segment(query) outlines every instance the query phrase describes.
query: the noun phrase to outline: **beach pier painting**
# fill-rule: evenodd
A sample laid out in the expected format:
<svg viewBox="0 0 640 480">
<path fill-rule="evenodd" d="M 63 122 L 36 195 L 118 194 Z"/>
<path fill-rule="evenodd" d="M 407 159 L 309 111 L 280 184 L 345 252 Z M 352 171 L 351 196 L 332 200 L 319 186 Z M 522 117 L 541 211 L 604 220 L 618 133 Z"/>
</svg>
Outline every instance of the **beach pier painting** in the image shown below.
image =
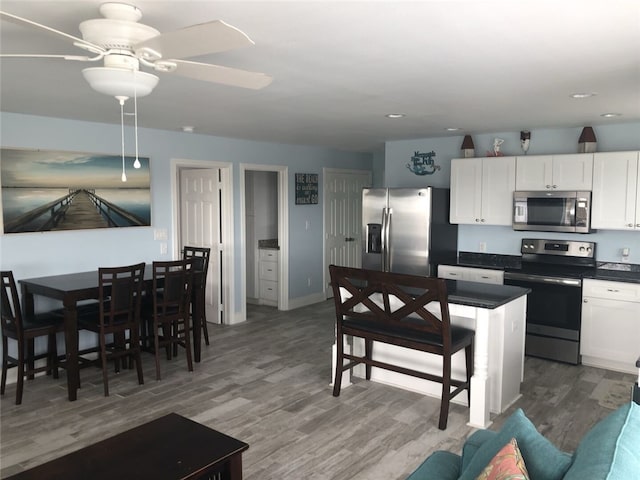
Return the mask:
<svg viewBox="0 0 640 480">
<path fill-rule="evenodd" d="M 0 175 L 2 199 L 2 216 L 4 233 L 16 233 L 120 227 L 151 226 L 151 208 L 149 158 L 139 157 L 139 168 L 134 167 L 135 157 L 125 157 L 126 182 L 122 182 L 123 164 L 121 156 L 74 152 L 1 148 L 0 153 Z"/>
</svg>

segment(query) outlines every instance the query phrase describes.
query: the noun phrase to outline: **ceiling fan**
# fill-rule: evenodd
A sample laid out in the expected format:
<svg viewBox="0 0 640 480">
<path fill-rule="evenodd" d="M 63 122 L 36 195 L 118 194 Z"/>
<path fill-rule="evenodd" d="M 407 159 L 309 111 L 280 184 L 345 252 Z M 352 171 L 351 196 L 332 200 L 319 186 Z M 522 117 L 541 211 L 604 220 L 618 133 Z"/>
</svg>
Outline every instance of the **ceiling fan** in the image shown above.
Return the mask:
<svg viewBox="0 0 640 480">
<path fill-rule="evenodd" d="M 148 67 L 157 72 L 171 73 L 198 80 L 252 89 L 261 89 L 270 84 L 273 78 L 265 74 L 211 64 L 183 60 L 192 57 L 226 51 L 255 44 L 248 36 L 238 29 L 220 20 L 194 25 L 163 34 L 154 28 L 137 22 L 142 18 L 142 11 L 135 6 L 121 3 L 109 2 L 101 5 L 99 9 L 104 18 L 92 19 L 81 22 L 79 26 L 82 38 L 72 35 L 4 11 L 0 11 L 1 19 L 51 34 L 71 42 L 74 46 L 86 51 L 89 55 L 4 54 L 0 57 L 29 57 L 52 58 L 85 62 L 103 61 L 104 67 L 83 68 L 83 76 L 96 91 L 109 95 L 127 97 L 141 97 L 149 94 L 158 83 L 158 76 L 141 71 L 140 66 Z"/>
<path fill-rule="evenodd" d="M 226 51 L 255 44 L 243 31 L 218 20 L 199 24 L 162 34 L 154 28 L 137 22 L 142 18 L 142 10 L 132 5 L 113 2 L 101 4 L 99 9 L 104 18 L 83 21 L 78 25 L 83 38 L 72 35 L 1 10 L 0 19 L 11 22 L 65 39 L 90 55 L 10 54 L 0 54 L 0 57 L 20 57 L 55 58 L 74 61 L 89 62 L 103 61 L 104 66 L 82 69 L 83 76 L 94 90 L 114 97 L 119 101 L 122 144 L 122 181 L 126 183 L 124 140 L 124 102 L 130 98 L 134 98 L 135 142 L 135 157 L 134 168 L 141 168 L 138 157 L 137 98 L 150 94 L 160 80 L 156 75 L 142 71 L 141 65 L 163 73 L 171 73 L 198 80 L 258 90 L 268 86 L 273 78 L 265 74 L 211 64 L 182 60 L 186 58 Z"/>
</svg>

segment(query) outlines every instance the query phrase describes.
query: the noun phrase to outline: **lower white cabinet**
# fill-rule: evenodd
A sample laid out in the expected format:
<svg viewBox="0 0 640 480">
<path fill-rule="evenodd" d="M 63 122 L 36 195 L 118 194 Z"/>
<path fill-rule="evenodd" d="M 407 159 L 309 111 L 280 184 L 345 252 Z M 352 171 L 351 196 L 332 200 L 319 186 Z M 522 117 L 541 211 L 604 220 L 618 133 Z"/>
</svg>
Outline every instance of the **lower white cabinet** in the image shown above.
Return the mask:
<svg viewBox="0 0 640 480">
<path fill-rule="evenodd" d="M 630 373 L 637 373 L 636 361 L 640 355 L 640 284 L 584 279 L 583 285 L 582 323 L 581 330 L 581 346 L 582 364 Z"/>
<path fill-rule="evenodd" d="M 438 265 L 438 277 L 456 280 L 470 281 L 483 283 L 498 284 L 503 285 L 504 273 L 502 270 L 498 270 L 470 267 L 443 265 Z"/>
<path fill-rule="evenodd" d="M 273 249 L 259 249 L 259 304 L 274 306 L 278 306 L 278 251 Z"/>
</svg>

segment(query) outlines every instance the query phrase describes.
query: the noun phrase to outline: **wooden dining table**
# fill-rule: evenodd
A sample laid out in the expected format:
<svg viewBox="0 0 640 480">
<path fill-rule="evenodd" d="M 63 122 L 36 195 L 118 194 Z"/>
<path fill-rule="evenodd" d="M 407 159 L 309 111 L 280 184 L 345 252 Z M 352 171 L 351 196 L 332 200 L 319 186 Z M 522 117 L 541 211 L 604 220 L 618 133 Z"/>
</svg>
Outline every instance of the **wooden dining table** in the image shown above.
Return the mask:
<svg viewBox="0 0 640 480">
<path fill-rule="evenodd" d="M 80 385 L 79 339 L 78 332 L 78 308 L 79 302 L 90 300 L 97 300 L 99 296 L 99 279 L 98 270 L 65 274 L 18 280 L 21 287 L 24 312 L 27 316 L 35 313 L 34 296 L 40 296 L 62 301 L 64 316 L 65 352 L 65 359 L 61 364 L 67 371 L 67 379 L 68 399 L 74 402 L 77 398 L 77 391 Z M 200 362 L 201 357 L 202 307 L 204 302 L 202 301 L 203 289 L 198 288 L 204 277 L 196 271 L 194 275 L 194 294 L 192 298 L 193 326 L 193 350 L 195 362 Z M 153 282 L 153 269 L 151 264 L 146 264 L 144 276 L 144 289 L 151 290 Z"/>
</svg>

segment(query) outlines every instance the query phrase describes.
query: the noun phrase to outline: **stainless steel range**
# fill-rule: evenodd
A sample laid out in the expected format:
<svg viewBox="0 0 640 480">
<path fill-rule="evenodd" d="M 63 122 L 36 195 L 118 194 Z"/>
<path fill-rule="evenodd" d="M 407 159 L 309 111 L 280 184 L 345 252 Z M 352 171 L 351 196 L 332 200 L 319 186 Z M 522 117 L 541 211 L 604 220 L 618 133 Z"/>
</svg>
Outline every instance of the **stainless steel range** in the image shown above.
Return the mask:
<svg viewBox="0 0 640 480">
<path fill-rule="evenodd" d="M 522 239 L 521 248 L 522 257 L 521 268 L 505 268 L 504 284 L 530 288 L 532 292 L 528 295 L 527 304 L 525 354 L 575 364 L 580 364 L 580 338 L 582 291 L 582 276 L 595 270 L 595 254 L 596 244 L 592 242 L 536 239 Z"/>
</svg>

